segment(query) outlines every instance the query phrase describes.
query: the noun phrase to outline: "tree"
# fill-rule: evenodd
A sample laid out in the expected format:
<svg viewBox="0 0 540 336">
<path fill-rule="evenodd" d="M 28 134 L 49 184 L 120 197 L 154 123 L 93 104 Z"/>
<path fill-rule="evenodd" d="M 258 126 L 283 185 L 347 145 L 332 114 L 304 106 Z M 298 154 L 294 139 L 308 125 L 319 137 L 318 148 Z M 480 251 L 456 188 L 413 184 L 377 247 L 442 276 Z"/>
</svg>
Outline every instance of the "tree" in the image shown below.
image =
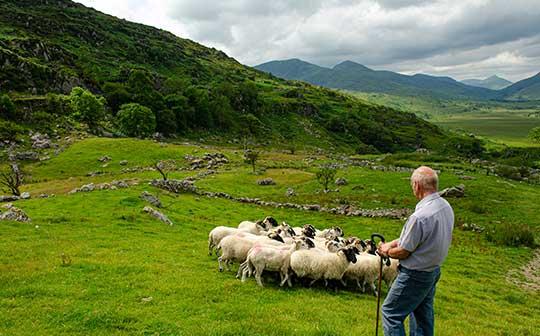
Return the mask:
<svg viewBox="0 0 540 336">
<path fill-rule="evenodd" d="M 189 128 L 189 124 L 190 120 L 194 119 L 194 108 L 188 104 L 188 99 L 184 96 L 180 94 L 170 94 L 165 97 L 165 102 L 168 109 L 172 111 L 175 115 L 177 130 L 179 132 L 186 132 Z"/>
<path fill-rule="evenodd" d="M 0 98 L 0 117 L 5 119 L 8 120 L 15 120 L 16 118 L 16 109 L 11 99 L 8 95 L 1 95 Z"/>
<path fill-rule="evenodd" d="M 329 165 L 324 165 L 326 166 L 321 166 L 317 172 L 316 173 L 316 177 L 319 183 L 323 186 L 324 190 L 325 193 L 329 191 L 328 187 L 332 181 L 334 181 L 337 171 L 338 170 L 334 167 Z"/>
<path fill-rule="evenodd" d="M 156 126 L 156 118 L 151 109 L 136 103 L 131 103 L 122 105 L 120 110 L 117 115 L 116 119 L 118 127 L 122 133 L 128 136 L 137 137 L 144 137 L 149 136 L 155 132 Z"/>
<path fill-rule="evenodd" d="M 132 101 L 131 96 L 124 85 L 120 83 L 107 82 L 103 86 L 103 93 L 107 100 L 108 104 L 112 111 L 114 115 L 118 112 L 121 106 L 128 103 Z"/>
<path fill-rule="evenodd" d="M 23 182 L 23 174 L 17 164 L 14 162 L 10 164 L 8 169 L 0 172 L 0 185 L 4 186 L 4 188 L 10 191 L 13 195 L 17 196 L 21 196 L 20 187 Z"/>
<path fill-rule="evenodd" d="M 260 152 L 249 149 L 244 152 L 244 156 L 245 162 L 250 164 L 252 165 L 253 173 L 255 173 L 256 169 L 256 162 L 259 158 L 259 153 Z"/>
<path fill-rule="evenodd" d="M 176 170 L 176 162 L 173 160 L 161 160 L 154 165 L 156 169 L 161 175 L 163 179 L 163 180 L 167 181 L 168 180 L 168 176 L 170 172 Z"/>
<path fill-rule="evenodd" d="M 100 122 L 105 118 L 105 106 L 106 100 L 102 97 L 97 97 L 91 93 L 91 92 L 80 87 L 76 87 L 72 89 L 70 96 L 70 104 L 73 112 L 73 116 L 78 120 L 87 124 L 90 130 L 95 130 Z"/>
<path fill-rule="evenodd" d="M 177 133 L 177 122 L 175 113 L 169 109 L 165 109 L 156 112 L 156 130 L 161 133 L 167 136 L 173 134 Z"/>
<path fill-rule="evenodd" d="M 528 138 L 532 140 L 533 142 L 540 143 L 540 127 L 536 127 L 532 129 L 531 129 L 528 134 Z"/>
</svg>

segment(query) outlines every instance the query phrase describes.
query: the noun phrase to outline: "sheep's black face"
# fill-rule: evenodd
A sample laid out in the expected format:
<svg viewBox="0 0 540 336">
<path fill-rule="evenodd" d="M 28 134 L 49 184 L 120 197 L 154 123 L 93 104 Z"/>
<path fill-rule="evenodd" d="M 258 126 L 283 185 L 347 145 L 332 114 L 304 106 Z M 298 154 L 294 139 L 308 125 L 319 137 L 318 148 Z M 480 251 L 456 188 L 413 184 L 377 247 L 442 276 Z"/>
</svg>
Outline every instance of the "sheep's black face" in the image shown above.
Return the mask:
<svg viewBox="0 0 540 336">
<path fill-rule="evenodd" d="M 304 229 L 302 232 L 304 235 L 305 236 L 310 238 L 314 238 L 315 236 L 314 232 L 313 232 L 309 230 Z"/>
<path fill-rule="evenodd" d="M 276 221 L 273 217 L 272 217 L 269 216 L 265 218 L 265 222 L 271 223 L 269 224 L 273 227 L 279 226 L 278 225 L 277 219 Z"/>
<path fill-rule="evenodd" d="M 356 247 L 354 245 L 351 249 L 353 250 L 355 254 L 360 254 L 360 250 Z"/>
<path fill-rule="evenodd" d="M 334 231 L 338 237 L 342 237 L 344 235 L 343 230 L 339 227 L 338 226 L 334 228 Z"/>
<path fill-rule="evenodd" d="M 282 243 L 284 243 L 284 242 L 283 238 L 278 234 L 276 233 L 272 233 L 268 235 L 268 237 L 274 240 L 278 241 Z"/>
<path fill-rule="evenodd" d="M 361 240 L 359 240 L 360 245 L 361 245 L 364 250 L 368 247 L 367 246 L 365 242 Z"/>
<path fill-rule="evenodd" d="M 266 228 L 263 221 L 260 220 L 256 222 L 256 225 L 262 228 L 262 229 L 266 229 Z"/>
<path fill-rule="evenodd" d="M 291 236 L 296 236 L 296 234 L 292 228 L 290 227 L 289 226 L 287 230 L 288 232 Z"/>
<path fill-rule="evenodd" d="M 313 243 L 312 239 L 304 237 L 303 240 L 304 241 L 305 241 L 309 248 L 314 248 L 315 246 L 314 241 Z"/>
<path fill-rule="evenodd" d="M 357 260 L 356 255 L 353 249 L 351 248 L 346 248 L 348 249 L 344 249 L 343 251 L 348 261 L 352 263 L 356 263 Z"/>
</svg>

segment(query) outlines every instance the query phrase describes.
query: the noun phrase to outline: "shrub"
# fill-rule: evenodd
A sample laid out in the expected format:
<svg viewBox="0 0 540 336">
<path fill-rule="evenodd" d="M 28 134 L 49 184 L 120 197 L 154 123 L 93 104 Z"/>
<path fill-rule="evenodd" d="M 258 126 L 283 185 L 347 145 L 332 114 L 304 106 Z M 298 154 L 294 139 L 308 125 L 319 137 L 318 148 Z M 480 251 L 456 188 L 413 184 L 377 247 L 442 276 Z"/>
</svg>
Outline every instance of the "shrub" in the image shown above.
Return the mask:
<svg viewBox="0 0 540 336">
<path fill-rule="evenodd" d="M 97 97 L 89 91 L 79 87 L 75 87 L 71 92 L 70 97 L 71 107 L 73 111 L 73 116 L 78 120 L 87 124 L 90 130 L 95 130 L 100 122 L 105 118 L 105 99 L 102 97 Z"/>
<path fill-rule="evenodd" d="M 337 173 L 337 169 L 329 165 L 327 165 L 319 168 L 319 169 L 316 173 L 316 177 L 318 182 L 323 186 L 324 190 L 324 192 L 326 192 L 330 189 L 328 187 L 332 181 L 334 181 L 335 177 Z"/>
<path fill-rule="evenodd" d="M 46 107 L 46 112 L 50 114 L 63 115 L 67 115 L 72 114 L 70 97 L 68 96 L 49 93 L 46 99 L 47 104 Z"/>
<path fill-rule="evenodd" d="M 15 120 L 16 116 L 16 111 L 15 106 L 12 101 L 10 97 L 7 95 L 1 95 L 0 98 L 0 117 L 10 120 Z"/>
<path fill-rule="evenodd" d="M 244 158 L 245 162 L 251 164 L 252 166 L 253 173 L 257 172 L 256 171 L 256 162 L 259 158 L 259 153 L 260 152 L 249 149 L 244 152 Z"/>
<path fill-rule="evenodd" d="M 487 240 L 496 244 L 501 245 L 515 247 L 522 246 L 535 247 L 535 241 L 534 234 L 532 229 L 529 225 L 523 224 L 507 223 L 496 225 L 486 232 L 486 236 Z"/>
<path fill-rule="evenodd" d="M 22 127 L 10 121 L 6 121 L 0 120 L 0 137 L 2 140 L 6 140 L 15 141 L 18 135 L 22 134 L 24 131 Z"/>
<path fill-rule="evenodd" d="M 532 140 L 533 142 L 540 143 L 540 127 L 536 127 L 532 129 L 531 129 L 529 133 L 528 134 L 528 138 Z"/>
<path fill-rule="evenodd" d="M 123 134 L 134 137 L 146 137 L 152 135 L 156 128 L 156 119 L 154 113 L 147 107 L 134 103 L 122 105 L 116 119 L 118 127 Z"/>
</svg>

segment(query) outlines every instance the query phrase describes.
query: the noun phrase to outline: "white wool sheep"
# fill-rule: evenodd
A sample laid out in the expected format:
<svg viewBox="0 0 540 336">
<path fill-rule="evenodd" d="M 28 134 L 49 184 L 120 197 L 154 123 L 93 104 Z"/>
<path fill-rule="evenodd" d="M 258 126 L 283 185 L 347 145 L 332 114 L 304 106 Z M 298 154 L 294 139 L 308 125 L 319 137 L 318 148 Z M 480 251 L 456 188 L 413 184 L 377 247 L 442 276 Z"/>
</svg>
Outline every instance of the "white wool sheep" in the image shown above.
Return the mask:
<svg viewBox="0 0 540 336">
<path fill-rule="evenodd" d="M 250 249 L 256 245 L 254 244 L 261 244 L 279 246 L 283 246 L 283 243 L 277 241 L 264 236 L 258 236 L 247 233 L 240 233 L 228 236 L 222 239 L 217 248 L 222 250 L 221 257 L 218 258 L 219 270 L 223 272 L 223 262 L 227 266 L 227 270 L 230 270 L 230 264 L 235 261 L 240 263 L 244 262 Z M 238 271 L 237 277 L 239 276 L 240 270 Z"/>
<path fill-rule="evenodd" d="M 377 295 L 377 289 L 375 284 L 378 279 L 379 270 L 380 264 L 380 257 L 366 252 L 363 252 L 357 255 L 357 263 L 349 265 L 344 275 L 344 279 L 355 281 L 359 289 L 361 289 L 364 293 L 367 285 L 369 285 L 374 295 Z"/>
<path fill-rule="evenodd" d="M 386 263 L 383 267 L 382 279 L 383 279 L 388 287 L 389 288 L 391 287 L 398 273 L 398 270 L 399 260 L 390 258 L 390 266 L 386 266 Z"/>
<path fill-rule="evenodd" d="M 214 251 L 215 248 L 216 250 L 216 255 L 217 253 L 217 247 L 223 238 L 235 234 L 239 232 L 239 230 L 240 229 L 223 226 L 219 226 L 210 231 L 208 241 L 208 245 L 209 255 L 211 256 Z"/>
<path fill-rule="evenodd" d="M 283 286 L 287 282 L 290 288 L 292 285 L 289 276 L 290 257 L 293 252 L 301 248 L 303 244 L 302 240 L 297 240 L 294 244 L 286 247 L 282 247 L 259 245 L 252 248 L 249 252 L 246 260 L 242 265 L 243 267 L 242 282 L 244 282 L 248 274 L 250 275 L 254 272 L 257 283 L 263 288 L 262 277 L 263 271 L 276 271 L 280 273 L 281 279 L 280 286 Z"/>
<path fill-rule="evenodd" d="M 343 275 L 347 269 L 349 263 L 356 262 L 356 256 L 352 248 L 344 248 L 346 249 L 341 249 L 336 253 L 327 252 L 316 249 L 302 250 L 292 252 L 290 264 L 291 268 L 298 277 L 303 277 L 312 279 L 310 286 L 318 280 L 323 279 L 326 285 L 328 284 L 327 280 L 342 280 Z"/>
</svg>

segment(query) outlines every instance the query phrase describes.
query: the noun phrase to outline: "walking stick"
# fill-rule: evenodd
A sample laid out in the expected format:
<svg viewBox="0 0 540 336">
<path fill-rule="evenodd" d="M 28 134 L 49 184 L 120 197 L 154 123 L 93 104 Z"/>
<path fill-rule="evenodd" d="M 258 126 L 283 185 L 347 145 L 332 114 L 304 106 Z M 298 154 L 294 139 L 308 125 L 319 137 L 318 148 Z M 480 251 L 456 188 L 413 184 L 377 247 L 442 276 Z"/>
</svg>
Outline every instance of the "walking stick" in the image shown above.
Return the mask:
<svg viewBox="0 0 540 336">
<path fill-rule="evenodd" d="M 388 265 L 388 258 L 379 255 L 380 256 L 379 275 L 377 291 L 377 303 L 376 324 L 375 335 L 378 336 L 378 332 L 380 315 L 380 304 L 381 292 L 382 278 L 383 262 L 386 262 Z M 385 239 L 383 235 L 377 233 L 371 234 L 371 243 L 372 241 L 371 250 L 371 254 L 377 255 L 376 248 L 377 244 L 376 244 L 374 239 L 379 238 L 380 242 L 385 243 Z"/>
</svg>

